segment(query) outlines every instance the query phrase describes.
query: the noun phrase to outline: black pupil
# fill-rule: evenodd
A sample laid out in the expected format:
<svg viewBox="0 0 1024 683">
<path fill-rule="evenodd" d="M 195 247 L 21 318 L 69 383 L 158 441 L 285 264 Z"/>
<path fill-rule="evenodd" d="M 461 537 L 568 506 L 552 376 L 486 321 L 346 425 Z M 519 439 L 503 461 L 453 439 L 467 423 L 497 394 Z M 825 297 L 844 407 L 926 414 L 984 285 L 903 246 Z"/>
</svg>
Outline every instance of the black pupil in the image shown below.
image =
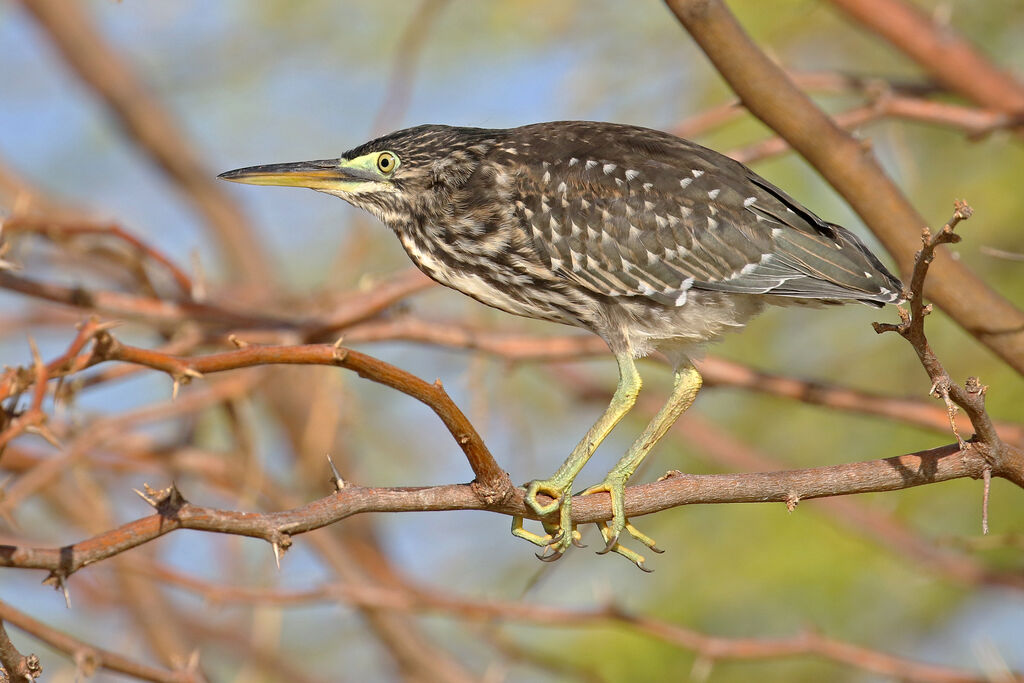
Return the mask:
<svg viewBox="0 0 1024 683">
<path fill-rule="evenodd" d="M 389 156 L 383 155 L 379 161 L 379 165 L 383 170 L 387 170 L 391 165 L 391 160 Z"/>
</svg>

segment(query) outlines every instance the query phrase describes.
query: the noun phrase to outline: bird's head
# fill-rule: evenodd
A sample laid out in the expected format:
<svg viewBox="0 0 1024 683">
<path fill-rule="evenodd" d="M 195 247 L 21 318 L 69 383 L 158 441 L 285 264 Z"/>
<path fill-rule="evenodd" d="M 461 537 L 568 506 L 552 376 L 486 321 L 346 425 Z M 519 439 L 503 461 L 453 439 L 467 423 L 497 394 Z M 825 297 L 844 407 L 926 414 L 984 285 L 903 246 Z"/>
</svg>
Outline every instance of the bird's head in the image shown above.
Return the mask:
<svg viewBox="0 0 1024 683">
<path fill-rule="evenodd" d="M 230 181 L 249 184 L 303 187 L 334 195 L 375 215 L 389 225 L 430 218 L 434 212 L 442 210 L 454 191 L 461 187 L 479 167 L 483 157 L 494 143 L 493 130 L 432 125 L 424 125 L 395 132 L 364 144 L 345 153 L 339 158 L 248 167 L 222 173 L 219 177 Z"/>
</svg>

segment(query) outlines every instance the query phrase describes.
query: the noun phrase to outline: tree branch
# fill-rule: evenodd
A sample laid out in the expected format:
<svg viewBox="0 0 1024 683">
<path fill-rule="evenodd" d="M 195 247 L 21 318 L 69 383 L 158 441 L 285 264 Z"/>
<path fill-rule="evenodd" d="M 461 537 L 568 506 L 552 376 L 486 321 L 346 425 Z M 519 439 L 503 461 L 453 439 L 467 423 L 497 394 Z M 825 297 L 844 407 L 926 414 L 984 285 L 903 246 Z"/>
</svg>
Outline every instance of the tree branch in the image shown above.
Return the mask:
<svg viewBox="0 0 1024 683">
<path fill-rule="evenodd" d="M 864 146 L 839 128 L 751 40 L 721 0 L 666 0 L 667 4 L 750 111 L 801 153 L 850 204 L 896 259 L 903 273 L 911 272 L 920 228 L 926 224 Z M 936 256 L 936 274 L 928 283 L 927 295 L 965 329 L 1017 370 L 1024 374 L 1024 313 L 991 289 L 963 265 L 942 254 Z"/>
</svg>

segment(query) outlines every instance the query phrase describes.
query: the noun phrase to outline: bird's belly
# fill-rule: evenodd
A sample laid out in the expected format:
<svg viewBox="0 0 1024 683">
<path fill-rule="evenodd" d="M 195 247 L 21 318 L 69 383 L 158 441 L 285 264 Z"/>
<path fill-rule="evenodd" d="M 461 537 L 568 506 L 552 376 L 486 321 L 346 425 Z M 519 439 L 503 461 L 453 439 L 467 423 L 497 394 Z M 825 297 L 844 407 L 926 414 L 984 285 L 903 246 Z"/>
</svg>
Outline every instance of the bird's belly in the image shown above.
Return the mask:
<svg viewBox="0 0 1024 683">
<path fill-rule="evenodd" d="M 407 234 L 399 234 L 400 240 L 410 258 L 419 269 L 438 283 L 458 291 L 485 304 L 512 314 L 561 322 L 569 322 L 558 308 L 544 305 L 522 287 L 511 283 L 502 283 L 473 271 L 459 267 L 451 267 L 439 259 L 431 249 L 420 245 L 415 238 Z"/>
</svg>

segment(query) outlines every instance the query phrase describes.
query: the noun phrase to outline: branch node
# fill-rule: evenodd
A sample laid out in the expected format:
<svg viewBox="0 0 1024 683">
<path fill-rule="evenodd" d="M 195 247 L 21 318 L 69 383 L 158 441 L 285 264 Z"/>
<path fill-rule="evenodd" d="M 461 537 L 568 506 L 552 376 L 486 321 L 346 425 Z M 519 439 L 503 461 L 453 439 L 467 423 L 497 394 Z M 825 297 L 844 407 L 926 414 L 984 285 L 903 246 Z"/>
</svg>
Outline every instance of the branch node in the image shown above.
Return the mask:
<svg viewBox="0 0 1024 683">
<path fill-rule="evenodd" d="M 988 385 L 981 384 L 980 379 L 975 376 L 967 377 L 965 384 L 965 390 L 970 394 L 983 397 L 987 393 Z"/>
<path fill-rule="evenodd" d="M 789 492 L 787 496 L 786 503 L 787 510 L 791 513 L 795 511 L 800 501 L 799 495 L 795 492 Z"/>
<path fill-rule="evenodd" d="M 157 490 L 144 483 L 144 492 L 137 489 L 132 490 L 156 510 L 161 516 L 172 518 L 176 516 L 178 511 L 188 502 L 173 483 L 164 489 Z"/>
<path fill-rule="evenodd" d="M 332 346 L 332 352 L 333 358 L 336 362 L 341 363 L 345 361 L 349 353 L 348 349 L 343 347 L 342 345 L 344 341 L 344 334 L 336 340 Z"/>
<path fill-rule="evenodd" d="M 77 678 L 92 678 L 101 665 L 101 659 L 94 650 L 84 647 L 80 647 L 74 652 L 73 659 L 75 663 Z"/>
</svg>

